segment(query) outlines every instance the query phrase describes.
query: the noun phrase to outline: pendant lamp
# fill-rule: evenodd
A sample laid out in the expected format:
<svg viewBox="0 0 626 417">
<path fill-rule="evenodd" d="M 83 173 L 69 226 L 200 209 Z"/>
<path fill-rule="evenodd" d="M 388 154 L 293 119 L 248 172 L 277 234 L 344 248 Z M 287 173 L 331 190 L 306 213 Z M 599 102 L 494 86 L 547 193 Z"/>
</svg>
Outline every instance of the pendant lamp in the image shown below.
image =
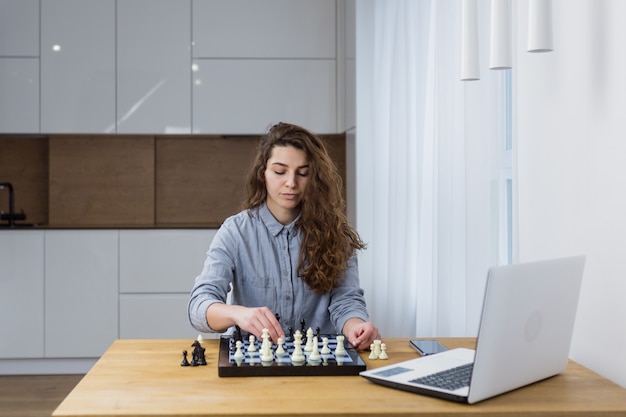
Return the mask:
<svg viewBox="0 0 626 417">
<path fill-rule="evenodd" d="M 479 59 L 478 32 L 477 0 L 462 0 L 461 42 L 461 80 L 465 81 L 480 80 Z"/>
<path fill-rule="evenodd" d="M 512 66 L 512 34 L 511 23 L 512 19 L 511 14 L 511 0 L 491 0 L 491 10 L 490 26 L 491 30 L 490 37 L 490 60 L 489 65 L 490 69 L 510 69 Z"/>
<path fill-rule="evenodd" d="M 528 41 L 527 48 L 528 52 L 549 52 L 553 51 L 552 16 L 552 0 L 529 0 L 528 27 Z"/>
</svg>

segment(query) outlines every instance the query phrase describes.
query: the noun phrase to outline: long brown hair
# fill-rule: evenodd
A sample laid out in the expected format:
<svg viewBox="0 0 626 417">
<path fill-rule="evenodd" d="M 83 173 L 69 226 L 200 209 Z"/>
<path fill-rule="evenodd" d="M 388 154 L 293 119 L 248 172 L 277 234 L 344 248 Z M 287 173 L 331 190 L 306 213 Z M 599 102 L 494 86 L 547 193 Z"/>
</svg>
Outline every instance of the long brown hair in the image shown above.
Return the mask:
<svg viewBox="0 0 626 417">
<path fill-rule="evenodd" d="M 266 134 L 260 139 L 255 160 L 248 175 L 247 188 L 247 197 L 244 203 L 244 208 L 251 209 L 259 206 L 265 202 L 267 197 L 265 173 L 267 163 L 275 146 L 291 146 L 306 152 L 309 166 L 309 177 L 305 195 L 301 204 L 301 213 L 296 225 L 302 236 L 302 243 L 299 256 L 298 271 L 302 278 L 313 291 L 322 294 L 327 293 L 336 287 L 345 272 L 349 258 L 358 250 L 365 247 L 357 232 L 349 225 L 345 211 L 345 202 L 342 195 L 342 180 L 322 141 L 318 136 L 299 126 L 285 123 L 278 123 L 270 128 Z"/>
</svg>

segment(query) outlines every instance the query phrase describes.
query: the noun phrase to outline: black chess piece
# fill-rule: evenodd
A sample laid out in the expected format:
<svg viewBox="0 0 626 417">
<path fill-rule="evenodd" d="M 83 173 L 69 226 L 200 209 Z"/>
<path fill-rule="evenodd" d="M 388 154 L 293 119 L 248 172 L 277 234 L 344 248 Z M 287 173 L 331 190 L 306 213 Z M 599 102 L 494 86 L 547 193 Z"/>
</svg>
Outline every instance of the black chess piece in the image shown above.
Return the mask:
<svg viewBox="0 0 626 417">
<path fill-rule="evenodd" d="M 205 359 L 200 356 L 203 356 L 202 348 L 199 342 L 196 339 L 191 346 L 194 348 L 192 352 L 192 357 L 191 366 L 197 366 L 202 365 L 203 360 Z"/>
<path fill-rule="evenodd" d="M 305 330 L 306 323 L 304 319 L 301 319 L 300 323 L 301 325 L 301 333 L 306 334 L 306 328 Z"/>
<path fill-rule="evenodd" d="M 187 350 L 183 350 L 183 359 L 181 363 L 181 366 L 190 366 L 190 364 L 188 360 L 187 355 L 188 354 Z"/>
</svg>

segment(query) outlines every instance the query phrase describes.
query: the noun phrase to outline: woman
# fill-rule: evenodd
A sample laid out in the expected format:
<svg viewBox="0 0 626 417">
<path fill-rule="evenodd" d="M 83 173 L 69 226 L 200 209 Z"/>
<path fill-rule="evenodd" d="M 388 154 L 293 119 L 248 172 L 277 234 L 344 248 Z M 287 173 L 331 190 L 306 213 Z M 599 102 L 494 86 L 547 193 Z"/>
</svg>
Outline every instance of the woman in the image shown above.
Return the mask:
<svg viewBox="0 0 626 417">
<path fill-rule="evenodd" d="M 380 337 L 378 329 L 369 321 L 362 289 L 359 284 L 356 251 L 365 245 L 347 222 L 341 190 L 341 179 L 320 138 L 301 127 L 284 123 L 275 124 L 261 139 L 255 160 L 248 177 L 248 192 L 243 211 L 227 219 L 218 231 L 207 254 L 203 270 L 197 278 L 190 297 L 188 311 L 191 324 L 199 331 L 208 332 L 223 331 L 234 325 L 259 338 L 266 327 L 273 342 L 285 336 L 287 329 L 300 329 L 303 323 L 314 329 L 319 328 L 321 334 L 343 334 L 356 349 L 363 350 Z M 232 304 L 226 304 L 227 293 L 232 288 Z"/>
</svg>

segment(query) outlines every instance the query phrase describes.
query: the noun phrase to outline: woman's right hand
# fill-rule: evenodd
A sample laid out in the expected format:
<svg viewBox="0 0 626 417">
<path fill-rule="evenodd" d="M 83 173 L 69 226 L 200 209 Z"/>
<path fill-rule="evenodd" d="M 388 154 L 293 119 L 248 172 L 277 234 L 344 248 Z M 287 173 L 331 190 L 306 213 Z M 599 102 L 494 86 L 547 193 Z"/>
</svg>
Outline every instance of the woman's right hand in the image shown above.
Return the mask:
<svg viewBox="0 0 626 417">
<path fill-rule="evenodd" d="M 271 340 L 275 342 L 281 337 L 286 337 L 280 324 L 272 311 L 266 307 L 247 307 L 236 305 L 230 305 L 218 303 L 213 303 L 207 310 L 206 315 L 209 326 L 213 329 L 225 329 L 230 327 L 236 325 L 243 331 L 254 335 L 257 339 L 261 339 L 263 329 L 268 329 Z"/>
</svg>

